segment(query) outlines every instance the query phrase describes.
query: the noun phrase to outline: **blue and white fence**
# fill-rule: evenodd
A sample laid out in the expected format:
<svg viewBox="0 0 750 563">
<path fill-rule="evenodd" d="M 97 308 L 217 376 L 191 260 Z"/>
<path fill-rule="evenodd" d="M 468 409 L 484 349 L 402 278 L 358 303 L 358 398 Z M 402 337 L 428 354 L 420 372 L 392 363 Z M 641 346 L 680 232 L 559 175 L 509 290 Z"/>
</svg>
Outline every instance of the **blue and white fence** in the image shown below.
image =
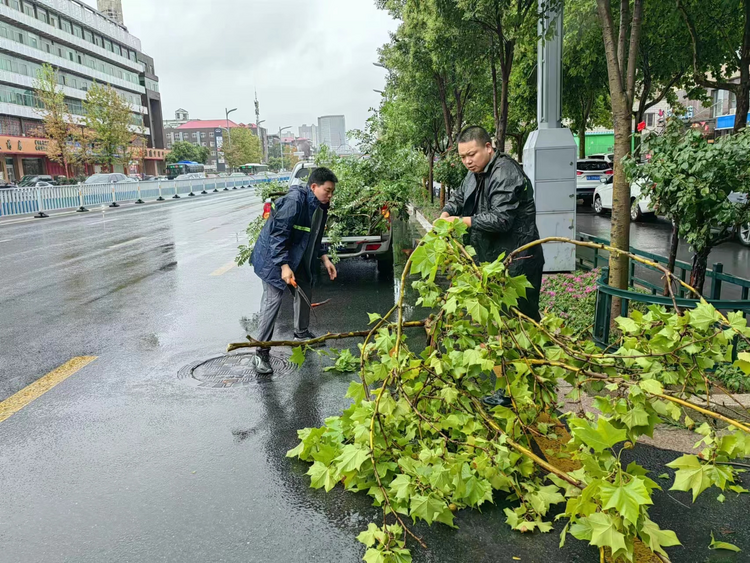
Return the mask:
<svg viewBox="0 0 750 563">
<path fill-rule="evenodd" d="M 0 217 L 30 214 L 35 214 L 39 217 L 47 217 L 47 212 L 74 209 L 86 211 L 88 207 L 107 205 L 116 208 L 122 203 L 144 203 L 150 200 L 161 201 L 247 188 L 260 184 L 275 182 L 288 182 L 289 175 L 264 173 L 260 175 L 237 178 L 211 178 L 187 180 L 147 181 L 125 183 L 39 187 L 0 189 Z"/>
</svg>

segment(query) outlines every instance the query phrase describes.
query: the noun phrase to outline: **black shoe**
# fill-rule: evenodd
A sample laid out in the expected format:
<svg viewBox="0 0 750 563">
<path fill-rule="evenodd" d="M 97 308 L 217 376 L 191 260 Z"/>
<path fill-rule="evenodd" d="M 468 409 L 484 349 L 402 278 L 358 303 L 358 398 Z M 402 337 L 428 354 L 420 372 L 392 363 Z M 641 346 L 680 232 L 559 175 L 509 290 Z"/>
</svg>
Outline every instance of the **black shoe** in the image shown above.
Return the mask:
<svg viewBox="0 0 750 563">
<path fill-rule="evenodd" d="M 311 340 L 318 338 L 319 337 L 308 330 L 301 333 L 294 332 L 294 340 L 297 342 L 303 342 Z M 320 342 L 318 343 L 307 345 L 311 348 L 318 348 L 326 346 L 325 342 Z"/>
<path fill-rule="evenodd" d="M 273 369 L 270 362 L 270 350 L 259 349 L 253 359 L 253 363 L 255 370 L 258 375 L 268 375 L 273 374 Z"/>
<path fill-rule="evenodd" d="M 505 395 L 505 391 L 501 389 L 497 391 L 493 394 L 485 397 L 481 399 L 482 403 L 487 406 L 492 407 L 500 406 L 510 408 L 513 404 L 511 399 Z"/>
</svg>

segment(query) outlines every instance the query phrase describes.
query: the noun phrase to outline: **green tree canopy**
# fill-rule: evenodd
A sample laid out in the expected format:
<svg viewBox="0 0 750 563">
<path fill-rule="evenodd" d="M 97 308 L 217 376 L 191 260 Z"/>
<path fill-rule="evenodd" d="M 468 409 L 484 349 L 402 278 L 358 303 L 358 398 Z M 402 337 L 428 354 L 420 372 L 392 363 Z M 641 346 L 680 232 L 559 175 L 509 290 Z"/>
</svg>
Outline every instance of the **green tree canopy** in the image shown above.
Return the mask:
<svg viewBox="0 0 750 563">
<path fill-rule="evenodd" d="M 118 164 L 127 166 L 130 160 L 130 154 L 129 147 L 133 139 L 137 136 L 131 129 L 134 123 L 132 111 L 128 103 L 111 86 L 94 83 L 89 89 L 84 103 L 85 119 L 85 125 L 91 131 L 95 158 L 98 162 L 112 166 Z"/>
<path fill-rule="evenodd" d="M 197 162 L 205 164 L 210 157 L 210 150 L 206 147 L 201 146 L 185 141 L 178 141 L 174 143 L 170 153 L 167 158 L 167 163 L 174 163 L 185 160 Z"/>
<path fill-rule="evenodd" d="M 242 128 L 231 128 L 231 140 L 228 135 L 224 141 L 223 150 L 224 156 L 227 163 L 230 167 L 235 168 L 248 163 L 258 163 L 262 161 L 263 153 L 259 139 L 250 129 Z"/>
</svg>

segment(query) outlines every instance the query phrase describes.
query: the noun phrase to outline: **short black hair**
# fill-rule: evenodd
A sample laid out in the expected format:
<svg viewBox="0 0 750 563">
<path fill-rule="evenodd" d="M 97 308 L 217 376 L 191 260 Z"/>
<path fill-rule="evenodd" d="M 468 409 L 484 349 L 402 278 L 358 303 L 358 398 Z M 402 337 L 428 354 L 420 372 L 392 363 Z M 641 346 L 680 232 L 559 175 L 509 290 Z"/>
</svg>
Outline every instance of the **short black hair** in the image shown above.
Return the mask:
<svg viewBox="0 0 750 563">
<path fill-rule="evenodd" d="M 460 133 L 458 140 L 459 143 L 466 143 L 475 141 L 484 147 L 488 143 L 492 144 L 492 139 L 486 130 L 480 126 L 469 126 Z"/>
<path fill-rule="evenodd" d="M 318 167 L 313 170 L 309 176 L 308 181 L 308 187 L 310 187 L 314 184 L 321 186 L 327 182 L 338 183 L 338 179 L 334 173 L 329 169 L 325 167 Z"/>
</svg>

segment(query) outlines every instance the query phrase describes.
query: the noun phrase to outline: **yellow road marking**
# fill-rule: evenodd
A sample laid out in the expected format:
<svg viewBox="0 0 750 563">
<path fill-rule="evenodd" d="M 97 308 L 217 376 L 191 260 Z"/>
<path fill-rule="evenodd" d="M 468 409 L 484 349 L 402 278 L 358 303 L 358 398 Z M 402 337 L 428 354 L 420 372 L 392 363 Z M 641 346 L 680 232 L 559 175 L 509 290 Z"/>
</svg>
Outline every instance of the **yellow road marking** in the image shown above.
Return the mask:
<svg viewBox="0 0 750 563">
<path fill-rule="evenodd" d="M 4 421 L 53 388 L 98 358 L 94 356 L 87 356 L 74 358 L 49 373 L 20 391 L 0 403 L 0 422 Z"/>
<path fill-rule="evenodd" d="M 232 262 L 227 264 L 218 269 L 209 275 L 212 276 L 220 276 L 228 272 L 237 266 L 236 262 Z"/>
</svg>

